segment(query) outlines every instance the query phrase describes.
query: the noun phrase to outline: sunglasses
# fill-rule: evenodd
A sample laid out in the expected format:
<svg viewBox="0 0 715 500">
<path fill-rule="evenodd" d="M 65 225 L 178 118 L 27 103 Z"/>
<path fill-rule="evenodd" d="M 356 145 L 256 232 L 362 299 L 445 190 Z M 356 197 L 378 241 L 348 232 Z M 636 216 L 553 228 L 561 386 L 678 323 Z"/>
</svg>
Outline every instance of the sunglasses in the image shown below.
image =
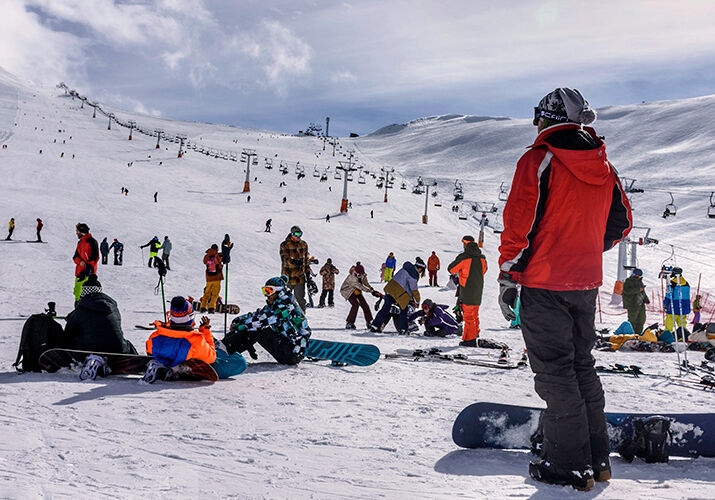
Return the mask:
<svg viewBox="0 0 715 500">
<path fill-rule="evenodd" d="M 262 292 L 264 296 L 269 296 L 273 294 L 278 291 L 278 289 L 274 287 L 270 286 L 266 286 L 262 287 Z"/>
</svg>

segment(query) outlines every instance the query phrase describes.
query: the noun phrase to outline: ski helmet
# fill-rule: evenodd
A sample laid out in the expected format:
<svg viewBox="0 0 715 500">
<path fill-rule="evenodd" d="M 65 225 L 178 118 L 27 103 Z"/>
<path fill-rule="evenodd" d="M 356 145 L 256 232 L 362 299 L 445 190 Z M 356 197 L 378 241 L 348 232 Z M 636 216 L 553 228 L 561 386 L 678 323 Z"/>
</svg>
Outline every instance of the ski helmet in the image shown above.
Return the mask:
<svg viewBox="0 0 715 500">
<path fill-rule="evenodd" d="M 636 268 L 634 269 L 633 270 L 633 276 L 643 277 L 643 272 L 641 269 L 637 268 Z"/>
<path fill-rule="evenodd" d="M 288 279 L 284 274 L 279 277 L 273 277 L 268 279 L 265 284 L 262 288 L 262 291 L 265 296 L 269 296 L 281 291 L 285 289 Z"/>
</svg>

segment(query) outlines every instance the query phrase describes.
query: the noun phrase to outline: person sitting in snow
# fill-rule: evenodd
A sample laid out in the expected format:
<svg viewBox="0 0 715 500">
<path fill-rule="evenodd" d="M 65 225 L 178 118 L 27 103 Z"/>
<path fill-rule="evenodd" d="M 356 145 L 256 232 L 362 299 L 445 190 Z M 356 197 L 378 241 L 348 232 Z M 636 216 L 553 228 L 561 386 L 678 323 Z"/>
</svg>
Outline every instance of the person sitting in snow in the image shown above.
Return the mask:
<svg viewBox="0 0 715 500">
<path fill-rule="evenodd" d="M 410 322 L 416 321 L 425 326 L 425 336 L 435 336 L 444 337 L 448 335 L 457 335 L 461 334 L 461 329 L 459 324 L 453 316 L 448 311 L 448 305 L 436 304 L 431 299 L 426 299 L 422 302 L 421 309 L 411 314 L 409 318 Z"/>
<path fill-rule="evenodd" d="M 215 341 L 210 330 L 210 321 L 208 317 L 202 317 L 199 328 L 195 331 L 194 311 L 192 306 L 183 296 L 177 296 L 172 299 L 167 323 L 163 323 L 158 321 L 154 322 L 156 329 L 146 342 L 146 353 L 156 358 L 149 363 L 143 378 L 146 382 L 152 383 L 157 379 L 172 379 L 172 368 L 189 359 L 199 359 L 211 365 L 221 380 L 242 373 L 247 367 L 245 358 L 240 353 L 233 353 L 229 354 L 221 343 Z"/>
<path fill-rule="evenodd" d="M 254 312 L 238 316 L 232 321 L 229 333 L 224 337 L 223 342 L 229 352 L 241 352 L 248 351 L 253 359 L 258 358 L 253 344 L 258 343 L 273 356 L 279 364 L 296 365 L 305 357 L 311 332 L 305 316 L 287 285 L 288 276 L 282 275 L 268 279 L 262 288 L 262 292 L 266 299 L 267 304 Z"/>
</svg>

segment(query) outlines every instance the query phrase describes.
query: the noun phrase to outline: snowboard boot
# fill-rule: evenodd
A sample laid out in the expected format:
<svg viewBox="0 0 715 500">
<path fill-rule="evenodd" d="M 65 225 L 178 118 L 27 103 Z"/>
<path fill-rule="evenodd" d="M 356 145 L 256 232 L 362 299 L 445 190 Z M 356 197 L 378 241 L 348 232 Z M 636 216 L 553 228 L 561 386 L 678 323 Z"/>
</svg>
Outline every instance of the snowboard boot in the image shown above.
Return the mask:
<svg viewBox="0 0 715 500">
<path fill-rule="evenodd" d="M 95 380 L 98 375 L 104 377 L 109 374 L 110 370 L 107 364 L 107 359 L 95 354 L 90 354 L 85 360 L 79 375 L 80 380 Z"/>
<path fill-rule="evenodd" d="M 213 308 L 209 308 L 208 310 L 208 314 L 213 314 L 215 313 L 215 309 Z"/>
<path fill-rule="evenodd" d="M 535 480 L 544 483 L 567 486 L 571 486 L 575 489 L 581 491 L 589 491 L 595 484 L 593 472 L 590 466 L 585 469 L 580 471 L 563 469 L 545 459 L 531 461 L 529 465 L 529 475 Z"/>
<path fill-rule="evenodd" d="M 370 332 L 377 333 L 381 333 L 381 329 L 372 324 L 370 324 L 369 327 Z"/>
<path fill-rule="evenodd" d="M 354 323 L 348 322 L 347 321 L 345 328 L 346 329 L 350 330 L 350 329 L 354 330 L 356 329 L 356 325 Z"/>
<path fill-rule="evenodd" d="M 171 369 L 165 365 L 156 360 L 151 360 L 148 364 L 145 372 L 141 380 L 152 385 L 157 379 L 161 380 L 165 380 Z"/>
<path fill-rule="evenodd" d="M 605 460 L 601 460 L 596 462 L 593 469 L 594 474 L 594 478 L 596 482 L 603 482 L 611 480 L 611 472 L 610 461 L 608 457 L 606 457 Z"/>
<path fill-rule="evenodd" d="M 459 342 L 459 346 L 464 347 L 478 347 L 477 343 L 477 339 L 474 339 L 470 340 L 463 340 Z"/>
</svg>

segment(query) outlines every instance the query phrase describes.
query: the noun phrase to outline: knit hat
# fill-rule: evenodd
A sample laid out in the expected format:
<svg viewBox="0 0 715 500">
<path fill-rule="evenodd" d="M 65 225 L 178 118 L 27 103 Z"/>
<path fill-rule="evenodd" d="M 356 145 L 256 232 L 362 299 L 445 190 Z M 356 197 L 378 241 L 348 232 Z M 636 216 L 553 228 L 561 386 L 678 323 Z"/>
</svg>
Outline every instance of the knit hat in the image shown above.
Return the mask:
<svg viewBox="0 0 715 500">
<path fill-rule="evenodd" d="M 431 308 L 434 304 L 434 302 L 430 299 L 425 299 L 422 303 L 422 307 L 426 307 Z"/>
<path fill-rule="evenodd" d="M 76 229 L 81 233 L 85 234 L 89 233 L 89 226 L 85 223 L 79 223 L 76 225 Z"/>
<path fill-rule="evenodd" d="M 292 234 L 297 232 L 302 234 L 302 231 L 300 227 L 296 225 L 295 225 L 291 227 L 290 232 Z"/>
<path fill-rule="evenodd" d="M 176 296 L 171 300 L 169 318 L 170 325 L 190 326 L 194 327 L 194 311 L 192 306 L 183 296 Z"/>
<path fill-rule="evenodd" d="M 365 273 L 365 269 L 363 265 L 359 262 L 355 264 L 355 273 L 358 274 L 363 274 Z"/>
<path fill-rule="evenodd" d="M 462 242 L 475 242 L 475 240 L 473 236 L 469 235 L 466 235 L 462 237 Z"/>
<path fill-rule="evenodd" d="M 539 119 L 542 118 L 558 122 L 571 122 L 588 125 L 596 120 L 596 112 L 590 108 L 588 103 L 577 89 L 566 88 L 557 88 L 542 98 L 535 110 L 533 125 L 538 125 Z"/>
<path fill-rule="evenodd" d="M 98 280 L 96 274 L 91 274 L 83 284 L 80 294 L 80 299 L 90 294 L 97 293 L 101 293 L 102 291 L 101 283 Z"/>
<path fill-rule="evenodd" d="M 637 268 L 635 268 L 632 273 L 634 277 L 635 276 L 641 277 L 643 276 L 643 272 L 641 269 Z"/>
</svg>

